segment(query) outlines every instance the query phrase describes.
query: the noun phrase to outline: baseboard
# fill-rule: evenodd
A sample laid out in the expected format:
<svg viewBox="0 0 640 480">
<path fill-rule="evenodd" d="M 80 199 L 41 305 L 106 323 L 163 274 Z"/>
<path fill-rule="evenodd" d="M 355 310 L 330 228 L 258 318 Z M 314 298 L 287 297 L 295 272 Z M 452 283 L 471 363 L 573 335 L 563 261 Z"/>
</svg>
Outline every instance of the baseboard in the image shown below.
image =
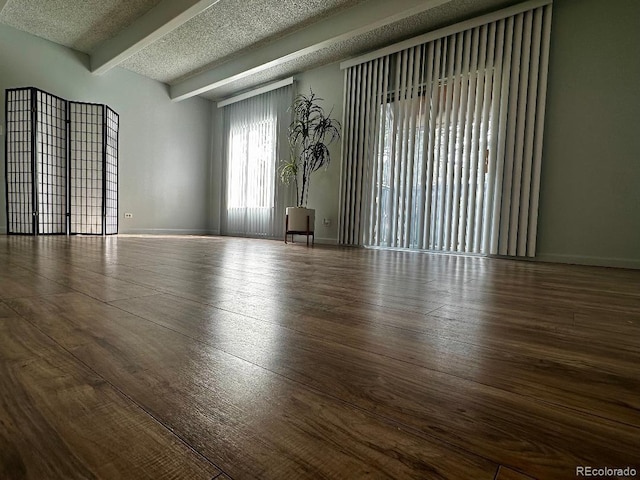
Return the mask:
<svg viewBox="0 0 640 480">
<path fill-rule="evenodd" d="M 220 232 L 216 230 L 198 229 L 137 229 L 134 228 L 125 230 L 120 229 L 119 233 L 125 235 L 129 234 L 130 235 L 197 235 L 220 236 Z M 337 240 L 334 238 L 315 237 L 314 242 L 320 244 L 333 245 L 337 245 Z M 274 237 L 269 239 L 277 240 L 281 239 L 281 237 Z M 237 237 L 241 239 L 246 237 Z"/>
<path fill-rule="evenodd" d="M 337 240 L 334 238 L 330 238 L 316 237 L 314 240 L 315 243 L 327 245 L 337 245 Z"/>
<path fill-rule="evenodd" d="M 143 235 L 217 235 L 213 231 L 205 229 L 139 229 L 134 228 L 125 230 L 120 229 L 118 234 Z"/>
<path fill-rule="evenodd" d="M 214 236 L 219 236 L 219 232 L 204 230 L 178 229 L 132 229 L 124 231 L 120 230 L 118 234 L 125 235 L 191 235 Z M 7 235 L 6 228 L 0 228 L 0 235 Z"/>
<path fill-rule="evenodd" d="M 561 263 L 593 266 L 614 267 L 621 268 L 640 269 L 640 260 L 636 259 L 632 259 L 608 257 L 600 257 L 573 255 L 549 254 L 537 254 L 534 260 L 537 261 L 557 263 Z"/>
</svg>

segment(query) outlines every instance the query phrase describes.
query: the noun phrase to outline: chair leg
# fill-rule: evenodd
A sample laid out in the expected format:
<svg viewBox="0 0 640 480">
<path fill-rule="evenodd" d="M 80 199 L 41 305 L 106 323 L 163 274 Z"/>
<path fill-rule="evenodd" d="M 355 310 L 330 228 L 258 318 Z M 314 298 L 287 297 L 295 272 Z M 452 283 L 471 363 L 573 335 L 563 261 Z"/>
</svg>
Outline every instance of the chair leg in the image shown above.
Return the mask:
<svg viewBox="0 0 640 480">
<path fill-rule="evenodd" d="M 284 240 L 285 244 L 287 244 L 288 228 L 288 220 L 289 218 L 287 213 L 285 220 L 285 229 Z"/>
</svg>

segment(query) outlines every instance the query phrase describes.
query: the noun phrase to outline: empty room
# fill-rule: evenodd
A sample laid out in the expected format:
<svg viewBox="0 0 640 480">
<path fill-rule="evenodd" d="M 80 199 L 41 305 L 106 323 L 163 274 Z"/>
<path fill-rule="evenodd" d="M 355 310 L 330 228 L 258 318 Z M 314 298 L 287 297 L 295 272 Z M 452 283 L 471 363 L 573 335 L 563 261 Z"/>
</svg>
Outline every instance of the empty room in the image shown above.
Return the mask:
<svg viewBox="0 0 640 480">
<path fill-rule="evenodd" d="M 539 480 L 640 477 L 640 1 L 625 0 L 0 0 L 0 479 L 380 479 Z"/>
</svg>

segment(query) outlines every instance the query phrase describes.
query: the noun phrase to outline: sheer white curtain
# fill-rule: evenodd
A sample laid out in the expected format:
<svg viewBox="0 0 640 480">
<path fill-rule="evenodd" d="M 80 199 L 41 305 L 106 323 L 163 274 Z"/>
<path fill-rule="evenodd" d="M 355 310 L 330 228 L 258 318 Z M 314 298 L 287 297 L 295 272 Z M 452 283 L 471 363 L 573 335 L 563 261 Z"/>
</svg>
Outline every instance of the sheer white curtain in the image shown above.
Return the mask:
<svg viewBox="0 0 640 480">
<path fill-rule="evenodd" d="M 289 85 L 224 107 L 224 128 L 223 133 L 224 147 L 222 190 L 221 232 L 226 235 L 265 237 L 276 237 L 282 234 L 284 227 L 284 210 L 290 200 L 290 189 L 279 181 L 277 170 L 281 155 L 288 155 L 286 133 L 291 120 L 288 110 L 292 100 L 292 86 Z"/>
<path fill-rule="evenodd" d="M 341 243 L 446 251 L 522 256 L 535 254 L 538 197 L 551 13 L 551 4 L 539 6 L 455 32 L 348 67 L 345 74 L 345 122 L 342 202 Z"/>
</svg>

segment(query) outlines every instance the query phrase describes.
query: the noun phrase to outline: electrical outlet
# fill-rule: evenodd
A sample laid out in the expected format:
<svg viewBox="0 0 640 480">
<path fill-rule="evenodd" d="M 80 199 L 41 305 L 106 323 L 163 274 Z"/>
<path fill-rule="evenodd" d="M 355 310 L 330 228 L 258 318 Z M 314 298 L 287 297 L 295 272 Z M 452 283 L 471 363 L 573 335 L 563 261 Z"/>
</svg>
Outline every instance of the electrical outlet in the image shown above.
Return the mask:
<svg viewBox="0 0 640 480">
<path fill-rule="evenodd" d="M 328 226 L 332 225 L 331 224 L 331 219 L 325 218 L 323 220 L 323 225 Z"/>
<path fill-rule="evenodd" d="M 125 213 L 125 215 L 124 215 L 126 219 L 128 219 L 133 218 L 133 214 L 131 213 Z"/>
</svg>

